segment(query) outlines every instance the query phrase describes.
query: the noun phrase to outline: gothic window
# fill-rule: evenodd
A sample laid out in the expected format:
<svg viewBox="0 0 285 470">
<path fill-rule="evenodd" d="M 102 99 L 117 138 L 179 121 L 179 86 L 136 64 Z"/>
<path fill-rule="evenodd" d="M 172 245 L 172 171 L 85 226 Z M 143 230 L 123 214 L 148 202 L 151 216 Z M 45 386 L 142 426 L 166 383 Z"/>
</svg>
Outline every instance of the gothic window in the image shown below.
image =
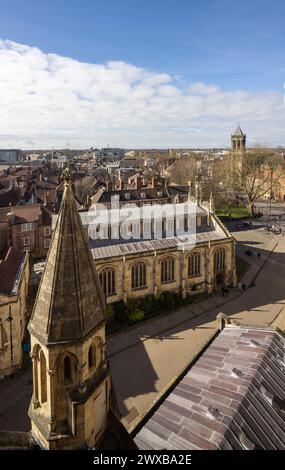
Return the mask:
<svg viewBox="0 0 285 470">
<path fill-rule="evenodd" d="M 201 257 L 200 253 L 193 253 L 189 256 L 188 261 L 188 276 L 190 277 L 199 276 L 201 273 Z"/>
<path fill-rule="evenodd" d="M 95 355 L 94 347 L 92 344 L 89 348 L 88 355 L 88 365 L 89 369 L 90 369 L 96 365 L 95 362 L 96 362 Z"/>
<path fill-rule="evenodd" d="M 40 374 L 41 394 L 41 403 L 45 403 L 47 400 L 47 374 L 46 361 L 45 356 L 42 350 L 41 349 L 39 358 L 40 364 Z"/>
<path fill-rule="evenodd" d="M 71 362 L 69 357 L 67 355 L 64 360 L 64 381 L 72 380 L 71 379 Z"/>
<path fill-rule="evenodd" d="M 219 248 L 221 249 L 216 250 L 214 254 L 214 271 L 216 272 L 223 271 L 225 268 L 225 249 L 223 248 Z"/>
<path fill-rule="evenodd" d="M 162 283 L 173 282 L 175 279 L 175 262 L 174 258 L 170 257 L 166 258 L 161 262 L 161 281 Z"/>
<path fill-rule="evenodd" d="M 99 277 L 104 293 L 106 297 L 108 296 L 115 295 L 116 291 L 116 281 L 115 270 L 112 268 L 105 268 L 100 272 Z"/>
<path fill-rule="evenodd" d="M 140 262 L 133 265 L 133 266 L 131 270 L 131 285 L 132 289 L 138 289 L 147 287 L 146 278 L 146 267 L 145 263 Z"/>
</svg>

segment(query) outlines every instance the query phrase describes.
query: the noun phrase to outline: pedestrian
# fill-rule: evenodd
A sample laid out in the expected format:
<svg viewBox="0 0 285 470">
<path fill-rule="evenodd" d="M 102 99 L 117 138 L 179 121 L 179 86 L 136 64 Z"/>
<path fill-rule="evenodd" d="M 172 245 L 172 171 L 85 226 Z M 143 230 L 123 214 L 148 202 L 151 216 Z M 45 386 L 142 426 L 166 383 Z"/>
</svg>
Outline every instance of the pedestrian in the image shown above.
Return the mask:
<svg viewBox="0 0 285 470">
<path fill-rule="evenodd" d="M 243 293 L 244 293 L 246 289 L 246 285 L 243 281 L 242 285 L 242 289 Z"/>
<path fill-rule="evenodd" d="M 237 285 L 239 291 L 242 292 L 242 284 L 240 280 Z"/>
<path fill-rule="evenodd" d="M 261 258 L 261 253 L 259 251 L 257 254 L 259 261 Z"/>
</svg>

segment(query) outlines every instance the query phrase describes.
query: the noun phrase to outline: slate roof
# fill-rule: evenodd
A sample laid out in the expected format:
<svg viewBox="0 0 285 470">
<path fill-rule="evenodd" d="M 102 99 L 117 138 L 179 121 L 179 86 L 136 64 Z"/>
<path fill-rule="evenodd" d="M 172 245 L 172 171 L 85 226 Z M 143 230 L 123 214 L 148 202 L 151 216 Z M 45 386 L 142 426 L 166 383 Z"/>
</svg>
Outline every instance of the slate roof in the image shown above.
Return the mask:
<svg viewBox="0 0 285 470">
<path fill-rule="evenodd" d="M 135 441 L 139 448 L 149 450 L 174 449 L 178 450 L 251 449 L 285 449 L 285 370 L 284 366 L 285 338 L 274 330 L 235 326 L 226 327 L 210 345 L 147 421 L 135 436 Z"/>
<path fill-rule="evenodd" d="M 0 261 L 0 293 L 7 295 L 14 295 L 15 292 L 16 294 L 17 288 L 14 293 L 14 290 L 17 278 L 20 277 L 22 267 L 26 258 L 26 254 L 11 247 L 10 247 L 4 260 Z"/>
<path fill-rule="evenodd" d="M 240 125 L 238 124 L 237 128 L 234 134 L 234 136 L 244 137 L 243 136 L 245 135 L 241 129 Z"/>
<path fill-rule="evenodd" d="M 88 242 L 77 208 L 70 181 L 68 180 L 65 184 L 63 197 L 52 240 L 38 292 L 31 320 L 29 324 L 29 331 L 43 344 L 80 341 L 105 321 L 104 304 L 101 286 L 99 281 L 89 247 Z"/>
<path fill-rule="evenodd" d="M 163 238 L 155 240 L 145 240 L 143 241 L 137 240 L 127 243 L 119 243 L 116 239 L 112 245 L 112 240 L 94 240 L 94 245 L 98 245 L 91 249 L 93 258 L 95 260 L 120 256 L 131 254 L 147 252 L 152 252 L 160 250 L 180 248 L 181 249 L 182 245 L 192 247 L 200 243 L 205 243 L 211 241 L 216 241 L 223 240 L 228 238 L 225 233 L 217 230 L 210 231 L 204 231 L 195 235 L 190 235 L 178 236 L 170 238 Z M 100 246 L 101 242 L 106 246 Z"/>
<path fill-rule="evenodd" d="M 11 190 L 3 191 L 4 192 L 0 194 L 0 208 L 9 206 L 10 205 L 16 205 L 20 198 L 20 193 L 19 189 L 13 188 L 9 189 Z"/>
<path fill-rule="evenodd" d="M 150 201 L 169 198 L 171 196 L 175 196 L 178 194 L 182 196 L 187 196 L 189 190 L 188 186 L 184 186 L 172 185 L 174 186 L 162 187 L 154 188 L 144 187 L 137 189 L 129 189 L 109 191 L 103 191 L 99 199 L 95 202 L 104 203 L 110 203 L 112 196 L 119 195 L 119 201 L 124 202 L 146 201 Z M 146 197 L 142 197 L 142 193 L 145 193 Z M 126 196 L 127 193 L 130 196 Z"/>
</svg>

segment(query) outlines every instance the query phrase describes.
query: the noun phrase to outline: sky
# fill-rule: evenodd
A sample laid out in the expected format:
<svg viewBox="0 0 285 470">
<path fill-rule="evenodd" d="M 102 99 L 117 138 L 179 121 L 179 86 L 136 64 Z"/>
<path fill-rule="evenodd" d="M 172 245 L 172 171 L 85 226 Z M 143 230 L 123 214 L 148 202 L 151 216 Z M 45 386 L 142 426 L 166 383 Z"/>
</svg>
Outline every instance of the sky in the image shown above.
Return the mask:
<svg viewBox="0 0 285 470">
<path fill-rule="evenodd" d="M 121 146 L 127 148 L 161 147 L 166 148 L 227 146 L 238 122 L 247 135 L 249 144 L 285 145 L 285 103 L 284 99 L 285 65 L 285 2 L 281 0 L 98 0 L 52 0 L 39 2 L 35 0 L 0 0 L 0 147 L 40 148 Z"/>
</svg>

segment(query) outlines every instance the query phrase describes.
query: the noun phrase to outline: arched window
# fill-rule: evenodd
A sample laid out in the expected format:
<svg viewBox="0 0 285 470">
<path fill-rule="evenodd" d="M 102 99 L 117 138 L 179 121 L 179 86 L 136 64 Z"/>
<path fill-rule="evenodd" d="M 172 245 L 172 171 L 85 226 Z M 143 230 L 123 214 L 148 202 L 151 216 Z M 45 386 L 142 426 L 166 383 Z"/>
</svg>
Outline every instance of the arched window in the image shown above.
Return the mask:
<svg viewBox="0 0 285 470">
<path fill-rule="evenodd" d="M 88 365 L 89 369 L 90 369 L 96 365 L 96 358 L 95 354 L 94 347 L 92 344 L 89 348 L 88 355 Z"/>
<path fill-rule="evenodd" d="M 64 381 L 72 380 L 71 379 L 71 362 L 69 357 L 67 355 L 64 360 Z"/>
<path fill-rule="evenodd" d="M 45 356 L 42 350 L 41 349 L 39 358 L 40 366 L 40 375 L 41 395 L 41 403 L 43 403 L 47 401 L 47 374 L 46 361 Z"/>
<path fill-rule="evenodd" d="M 173 282 L 175 279 L 175 262 L 174 258 L 170 257 L 163 259 L 161 263 L 161 281 L 162 283 Z"/>
<path fill-rule="evenodd" d="M 108 296 L 115 295 L 116 291 L 116 281 L 115 270 L 112 268 L 105 268 L 100 272 L 99 277 L 105 296 Z"/>
<path fill-rule="evenodd" d="M 214 271 L 217 272 L 223 271 L 225 268 L 225 249 L 223 248 L 219 248 L 221 249 L 216 250 L 214 254 Z"/>
<path fill-rule="evenodd" d="M 139 262 L 132 266 L 131 273 L 131 285 L 132 289 L 137 289 L 144 288 L 147 286 L 146 279 L 146 267 L 145 263 Z"/>
<path fill-rule="evenodd" d="M 200 253 L 193 253 L 189 256 L 188 261 L 188 276 L 191 277 L 199 276 L 201 273 L 201 257 Z"/>
</svg>

